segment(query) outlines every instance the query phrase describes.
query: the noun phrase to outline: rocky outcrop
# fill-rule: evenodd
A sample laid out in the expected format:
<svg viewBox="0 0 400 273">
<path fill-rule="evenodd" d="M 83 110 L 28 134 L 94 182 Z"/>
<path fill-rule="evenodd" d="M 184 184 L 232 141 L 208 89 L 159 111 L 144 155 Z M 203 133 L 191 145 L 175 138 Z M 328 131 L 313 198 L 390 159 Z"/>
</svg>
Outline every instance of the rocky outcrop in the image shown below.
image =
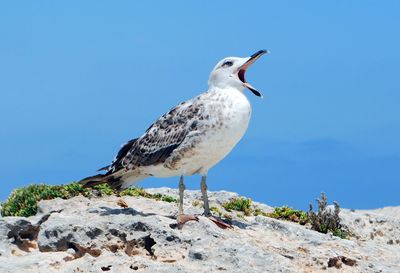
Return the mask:
<svg viewBox="0 0 400 273">
<path fill-rule="evenodd" d="M 79 196 L 67 200 L 57 199 L 40 202 L 38 215 L 29 218 L 15 217 L 0 217 L 0 272 L 193 272 L 389 272 L 400 272 L 400 207 L 385 208 L 377 210 L 361 211 L 342 210 L 340 216 L 352 233 L 351 239 L 341 239 L 330 234 L 319 233 L 299 224 L 278 220 L 263 216 L 244 216 L 231 211 L 233 229 L 221 229 L 208 219 L 200 216 L 198 222 L 188 222 L 180 231 L 176 227 L 177 204 L 138 197 L 122 196 L 123 201 L 129 207 L 123 208 L 117 196 L 109 196 L 89 199 Z M 201 214 L 202 210 L 199 205 L 200 195 L 199 191 L 188 191 L 185 195 L 185 213 Z M 223 210 L 220 204 L 238 195 L 228 192 L 210 192 L 211 205 Z M 177 196 L 176 190 L 162 188 L 149 191 Z M 271 207 L 254 202 L 253 205 L 265 211 L 272 211 Z"/>
</svg>

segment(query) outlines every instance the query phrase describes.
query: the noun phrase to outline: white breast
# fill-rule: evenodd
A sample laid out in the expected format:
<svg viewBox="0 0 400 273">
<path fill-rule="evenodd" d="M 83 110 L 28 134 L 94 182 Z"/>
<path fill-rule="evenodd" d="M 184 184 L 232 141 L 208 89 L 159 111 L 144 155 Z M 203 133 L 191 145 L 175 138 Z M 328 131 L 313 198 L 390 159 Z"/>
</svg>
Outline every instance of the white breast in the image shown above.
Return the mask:
<svg viewBox="0 0 400 273">
<path fill-rule="evenodd" d="M 205 141 L 199 145 L 199 149 L 202 149 L 201 155 L 208 158 L 207 159 L 203 167 L 207 170 L 216 164 L 226 156 L 240 140 L 242 138 L 248 127 L 251 114 L 251 106 L 246 96 L 242 93 L 235 90 L 228 90 L 224 89 L 221 93 L 219 100 L 220 105 L 218 106 L 222 109 L 220 113 L 222 115 L 217 117 L 219 125 L 212 129 L 206 134 Z"/>
<path fill-rule="evenodd" d="M 247 98 L 241 92 L 234 89 L 224 89 L 209 93 L 204 97 L 205 111 L 209 118 L 204 121 L 206 124 L 204 131 L 200 133 L 198 137 L 193 137 L 192 141 L 196 143 L 194 147 L 177 163 L 173 169 L 161 165 L 155 166 L 148 166 L 145 171 L 155 176 L 161 177 L 185 175 L 191 175 L 197 172 L 203 174 L 220 161 L 230 152 L 243 136 L 247 129 L 251 114 L 251 106 Z"/>
</svg>

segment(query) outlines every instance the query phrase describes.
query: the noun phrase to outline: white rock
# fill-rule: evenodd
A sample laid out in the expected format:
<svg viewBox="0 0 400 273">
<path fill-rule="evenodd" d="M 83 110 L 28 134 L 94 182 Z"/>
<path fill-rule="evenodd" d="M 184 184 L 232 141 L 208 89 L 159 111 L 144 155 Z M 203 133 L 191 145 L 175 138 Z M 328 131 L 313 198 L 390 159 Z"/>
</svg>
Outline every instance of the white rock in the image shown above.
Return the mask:
<svg viewBox="0 0 400 273">
<path fill-rule="evenodd" d="M 189 222 L 180 230 L 176 229 L 177 204 L 138 197 L 121 197 L 130 208 L 122 208 L 117 205 L 118 197 L 112 196 L 90 199 L 80 196 L 68 200 L 58 199 L 40 202 L 38 215 L 29 218 L 15 217 L 0 217 L 0 272 L 138 272 L 316 272 L 324 271 L 339 272 L 334 268 L 328 268 L 329 259 L 342 256 L 355 260 L 357 264 L 352 266 L 343 263 L 340 272 L 400 272 L 400 206 L 367 211 L 358 210 L 354 211 L 343 209 L 340 215 L 343 223 L 347 225 L 354 234 L 349 241 L 327 234 L 322 234 L 295 223 L 273 219 L 262 216 L 236 217 L 237 212 L 232 212 L 234 228 L 225 230 L 219 228 L 207 218 L 199 216 L 199 222 Z M 188 190 L 185 194 L 185 212 L 190 213 L 202 214 L 202 208 L 192 205 L 194 200 L 201 200 L 201 192 Z M 227 213 L 220 204 L 238 195 L 232 192 L 210 192 L 211 206 L 217 206 L 223 213 Z M 152 193 L 162 193 L 177 197 L 177 190 L 168 188 L 147 190 Z M 271 207 L 253 201 L 254 205 L 266 211 L 273 211 Z"/>
</svg>

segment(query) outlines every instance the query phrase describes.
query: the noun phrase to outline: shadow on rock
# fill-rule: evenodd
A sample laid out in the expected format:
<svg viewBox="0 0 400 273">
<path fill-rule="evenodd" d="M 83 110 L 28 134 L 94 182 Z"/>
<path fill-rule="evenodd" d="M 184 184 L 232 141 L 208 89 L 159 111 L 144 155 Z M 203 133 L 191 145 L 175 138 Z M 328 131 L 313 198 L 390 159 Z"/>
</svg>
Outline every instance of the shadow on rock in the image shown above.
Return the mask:
<svg viewBox="0 0 400 273">
<path fill-rule="evenodd" d="M 119 214 L 128 215 L 133 215 L 131 216 L 139 215 L 144 217 L 157 215 L 154 213 L 146 213 L 140 212 L 132 208 L 114 208 L 104 207 L 105 206 L 99 208 L 104 210 L 103 211 L 95 210 L 89 212 L 92 213 L 98 213 L 102 216 L 115 215 L 121 215 Z"/>
<path fill-rule="evenodd" d="M 237 227 L 241 229 L 247 229 L 247 227 L 251 226 L 251 224 L 247 224 L 236 220 L 229 220 L 231 221 L 226 221 L 233 226 Z"/>
</svg>

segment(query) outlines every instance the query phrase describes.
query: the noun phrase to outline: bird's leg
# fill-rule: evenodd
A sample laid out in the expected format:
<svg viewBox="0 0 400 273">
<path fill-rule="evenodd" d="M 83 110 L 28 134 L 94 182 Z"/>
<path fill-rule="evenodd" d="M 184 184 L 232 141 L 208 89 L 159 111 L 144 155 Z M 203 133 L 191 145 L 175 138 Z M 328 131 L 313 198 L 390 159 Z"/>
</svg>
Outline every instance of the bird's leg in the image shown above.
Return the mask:
<svg viewBox="0 0 400 273">
<path fill-rule="evenodd" d="M 211 216 L 210 210 L 209 208 L 209 204 L 207 192 L 206 177 L 206 175 L 205 175 L 201 177 L 201 190 L 204 206 L 204 216 Z"/>
<path fill-rule="evenodd" d="M 204 211 L 203 215 L 210 219 L 213 222 L 219 227 L 223 229 L 232 228 L 233 228 L 231 225 L 226 223 L 221 219 L 212 215 L 210 211 L 209 204 L 208 196 L 207 194 L 206 175 L 203 175 L 201 179 L 201 189 L 204 206 Z"/>
<path fill-rule="evenodd" d="M 197 221 L 198 221 L 198 218 L 196 216 L 192 215 L 185 215 L 183 212 L 183 202 L 185 186 L 184 181 L 184 177 L 182 176 L 180 177 L 179 186 L 179 206 L 177 220 L 178 228 L 181 229 L 185 223 L 192 220 Z"/>
<path fill-rule="evenodd" d="M 178 215 L 183 214 L 183 205 L 184 191 L 186 188 L 184 182 L 184 177 L 182 176 L 180 177 L 179 186 L 179 208 Z"/>
</svg>

